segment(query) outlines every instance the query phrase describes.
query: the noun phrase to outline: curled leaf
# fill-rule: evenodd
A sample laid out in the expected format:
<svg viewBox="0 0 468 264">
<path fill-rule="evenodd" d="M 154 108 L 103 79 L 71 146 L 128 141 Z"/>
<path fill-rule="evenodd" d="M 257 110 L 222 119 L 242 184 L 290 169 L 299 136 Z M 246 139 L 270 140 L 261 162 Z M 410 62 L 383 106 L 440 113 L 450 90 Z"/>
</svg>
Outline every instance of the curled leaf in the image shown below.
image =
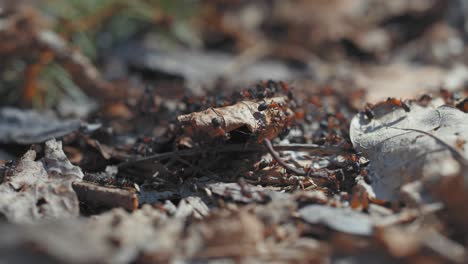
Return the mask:
<svg viewBox="0 0 468 264">
<path fill-rule="evenodd" d="M 179 122 L 184 126 L 187 132 L 206 134 L 212 137 L 224 136 L 228 133 L 237 129 L 246 128 L 248 132 L 256 135 L 259 142 L 266 138 L 271 139 L 277 136 L 292 120 L 294 116 L 292 111 L 289 107 L 287 97 L 276 97 L 258 101 L 242 101 L 230 106 L 215 108 L 209 108 L 203 111 L 180 116 L 178 118 Z"/>
</svg>

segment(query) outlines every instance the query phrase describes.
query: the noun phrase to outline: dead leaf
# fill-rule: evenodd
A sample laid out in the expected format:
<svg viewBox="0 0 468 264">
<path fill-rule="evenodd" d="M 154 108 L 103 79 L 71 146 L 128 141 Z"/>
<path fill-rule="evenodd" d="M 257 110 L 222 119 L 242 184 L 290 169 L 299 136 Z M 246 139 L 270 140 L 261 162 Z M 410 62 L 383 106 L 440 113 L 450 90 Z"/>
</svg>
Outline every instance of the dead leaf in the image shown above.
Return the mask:
<svg viewBox="0 0 468 264">
<path fill-rule="evenodd" d="M 300 217 L 309 224 L 321 224 L 327 226 L 332 229 L 338 231 L 356 235 L 362 235 L 364 236 L 372 234 L 373 230 L 373 224 L 371 219 L 368 215 L 354 211 L 349 208 L 337 208 L 321 205 L 310 205 L 303 208 L 298 211 Z"/>
<path fill-rule="evenodd" d="M 292 111 L 288 106 L 288 99 L 285 97 L 277 97 L 273 98 L 268 98 L 263 101 L 242 101 L 234 105 L 217 108 L 209 108 L 203 111 L 177 117 L 179 121 L 185 127 L 186 131 L 204 134 L 208 135 L 212 137 L 224 136 L 231 131 L 245 127 L 251 133 L 257 135 L 257 141 L 260 142 L 265 138 L 270 139 L 274 138 L 282 131 L 284 127 L 292 121 L 294 115 Z M 259 106 L 263 103 L 270 105 L 276 105 L 273 107 L 269 107 L 263 111 L 259 111 Z"/>
<path fill-rule="evenodd" d="M 255 202 L 264 202 L 267 198 L 264 188 L 255 186 L 249 184 L 229 183 L 224 183 L 220 182 L 218 183 L 208 184 L 208 188 L 215 194 L 237 202 L 242 202 L 246 203 Z"/>
<path fill-rule="evenodd" d="M 4 225 L 0 227 L 6 238 L 0 242 L 0 249 L 13 249 L 23 252 L 25 258 L 33 262 L 37 259 L 52 259 L 61 263 L 128 263 L 135 259 L 138 255 L 147 252 L 153 253 L 163 258 L 174 251 L 183 226 L 181 221 L 161 222 L 166 216 L 150 206 L 145 206 L 141 209 L 131 214 L 122 209 L 116 209 L 101 215 L 90 218 L 84 218 L 70 219 L 66 221 L 51 221 L 38 223 L 34 225 L 10 226 Z M 6 257 L 2 253 L 2 261 Z M 37 248 L 42 249 L 37 252 Z"/>
<path fill-rule="evenodd" d="M 254 255 L 258 250 L 257 245 L 263 240 L 263 224 L 253 215 L 243 210 L 236 212 L 219 211 L 212 214 L 202 222 L 189 226 L 190 233 L 188 234 L 192 239 L 191 244 L 188 244 L 190 251 L 194 252 L 194 255 L 200 258 L 214 258 L 224 256 L 236 257 Z"/>
<path fill-rule="evenodd" d="M 420 254 L 424 254 L 423 249 L 425 248 L 437 253 L 437 256 L 451 263 L 465 263 L 467 258 L 465 250 L 463 246 L 449 239 L 434 229 L 429 227 L 423 229 L 413 230 L 410 228 L 388 228 L 378 231 L 376 235 L 377 239 L 383 244 L 392 256 L 399 258 L 410 257 Z"/>
<path fill-rule="evenodd" d="M 184 198 L 180 201 L 176 211 L 175 213 L 175 217 L 181 218 L 185 218 L 189 216 L 193 216 L 195 218 L 202 218 L 207 215 L 209 210 L 207 205 L 203 202 L 201 198 L 196 196 L 191 196 Z"/>
<path fill-rule="evenodd" d="M 54 138 L 61 137 L 77 130 L 80 126 L 80 120 L 59 120 L 51 116 L 32 110 L 23 110 L 12 108 L 2 108 L 0 111 L 0 142 L 5 143 L 31 144 L 36 143 L 41 143 L 49 139 Z"/>
<path fill-rule="evenodd" d="M 7 177 L 4 182 L 0 185 L 0 211 L 9 221 L 17 223 L 29 223 L 44 219 L 54 219 L 76 217 L 79 215 L 79 207 L 76 195 L 71 186 L 73 181 L 79 181 L 83 178 L 83 174 L 79 168 L 71 164 L 66 158 L 61 147 L 61 142 L 51 140 L 46 142 L 45 158 L 41 161 L 35 161 L 36 153 L 31 150 L 26 153 L 15 168 L 11 176 Z"/>
<path fill-rule="evenodd" d="M 459 151 L 454 148 L 459 138 L 468 139 L 468 132 L 467 114 L 455 108 L 447 106 L 436 107 L 432 105 L 427 107 L 423 107 L 413 103 L 408 113 L 403 108 L 386 103 L 375 106 L 373 110 L 375 117 L 371 120 L 363 113 L 356 115 L 351 122 L 350 131 L 351 140 L 357 151 L 361 151 L 365 157 L 370 159 L 369 174 L 375 194 L 378 199 L 394 200 L 398 198 L 398 194 L 402 185 L 426 177 L 456 174 L 460 167 L 460 163 L 451 155 Z M 468 150 L 464 150 L 461 155 L 468 158 Z M 444 142 L 450 146 L 445 146 Z M 440 141 L 435 139 L 439 137 Z"/>
</svg>

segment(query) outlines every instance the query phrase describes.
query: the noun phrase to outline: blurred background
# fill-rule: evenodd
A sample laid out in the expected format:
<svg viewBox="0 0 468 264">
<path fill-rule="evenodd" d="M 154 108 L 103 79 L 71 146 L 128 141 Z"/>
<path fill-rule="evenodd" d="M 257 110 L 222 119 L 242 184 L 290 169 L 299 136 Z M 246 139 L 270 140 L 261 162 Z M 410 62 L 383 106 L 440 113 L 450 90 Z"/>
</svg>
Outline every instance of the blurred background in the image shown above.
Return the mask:
<svg viewBox="0 0 468 264">
<path fill-rule="evenodd" d="M 281 1 L 277 0 L 244 1 L 146 0 L 75 0 L 3 1 L 0 11 L 0 52 L 2 59 L 0 67 L 0 103 L 24 107 L 61 109 L 61 114 L 80 115 L 88 113 L 96 101 L 120 99 L 119 95 L 138 94 L 147 89 L 156 89 L 165 96 L 181 97 L 185 94 L 202 94 L 207 90 L 220 90 L 236 89 L 260 80 L 272 79 L 289 81 L 301 89 L 313 89 L 318 86 L 331 85 L 338 87 L 366 89 L 370 102 L 390 95 L 403 98 L 428 89 L 456 89 L 465 85 L 468 73 L 465 63 L 466 51 L 468 2 L 463 0 L 312 0 Z"/>
</svg>

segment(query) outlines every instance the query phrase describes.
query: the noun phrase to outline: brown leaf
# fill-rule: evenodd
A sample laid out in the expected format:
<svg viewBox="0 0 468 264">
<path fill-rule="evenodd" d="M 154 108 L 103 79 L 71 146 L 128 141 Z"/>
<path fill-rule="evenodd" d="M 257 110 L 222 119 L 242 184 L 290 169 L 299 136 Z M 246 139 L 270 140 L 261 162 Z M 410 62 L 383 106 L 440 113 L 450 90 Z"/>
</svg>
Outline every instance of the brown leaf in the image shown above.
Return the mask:
<svg viewBox="0 0 468 264">
<path fill-rule="evenodd" d="M 288 99 L 285 97 L 266 98 L 265 101 L 242 101 L 234 105 L 217 108 L 209 108 L 203 111 L 177 117 L 179 121 L 184 126 L 187 132 L 206 134 L 212 137 L 224 136 L 231 131 L 245 127 L 251 133 L 256 135 L 258 143 L 266 138 L 271 139 L 277 136 L 283 129 L 287 125 L 293 120 L 293 112 L 288 106 Z M 262 103 L 266 103 L 269 107 L 263 111 L 259 111 L 259 107 Z"/>
</svg>

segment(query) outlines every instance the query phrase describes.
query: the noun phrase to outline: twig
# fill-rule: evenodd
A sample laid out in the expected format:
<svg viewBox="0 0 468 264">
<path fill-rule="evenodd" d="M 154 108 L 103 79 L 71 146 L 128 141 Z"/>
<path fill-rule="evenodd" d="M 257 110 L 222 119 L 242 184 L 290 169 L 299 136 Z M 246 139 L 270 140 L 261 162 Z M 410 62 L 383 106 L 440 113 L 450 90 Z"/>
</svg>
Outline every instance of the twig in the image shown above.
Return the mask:
<svg viewBox="0 0 468 264">
<path fill-rule="evenodd" d="M 263 142 L 264 145 L 272 156 L 281 166 L 285 168 L 287 172 L 293 173 L 300 176 L 306 176 L 304 175 L 308 174 L 301 169 L 298 169 L 290 166 L 283 160 L 279 156 L 278 154 L 274 149 L 269 139 L 264 139 Z"/>
<path fill-rule="evenodd" d="M 255 152 L 264 151 L 267 146 L 263 145 L 250 145 L 246 146 L 245 144 L 229 144 L 231 145 L 226 145 L 207 148 L 199 148 L 175 151 L 171 152 L 159 153 L 152 155 L 131 160 L 131 159 L 118 165 L 119 168 L 130 166 L 136 163 L 155 160 L 163 160 L 176 157 L 183 157 L 199 155 L 202 153 L 211 152 L 221 153 L 242 152 Z M 299 151 L 310 152 L 318 155 L 335 154 L 351 152 L 349 149 L 333 146 L 323 146 L 312 144 L 286 144 L 284 145 L 276 145 L 271 147 L 279 151 Z"/>
<path fill-rule="evenodd" d="M 311 153 L 319 155 L 324 155 L 337 154 L 345 152 L 351 152 L 350 150 L 342 147 L 336 146 L 325 146 L 314 144 L 286 144 L 284 145 L 275 145 L 273 146 L 275 150 L 281 151 L 302 151 Z"/>
</svg>

